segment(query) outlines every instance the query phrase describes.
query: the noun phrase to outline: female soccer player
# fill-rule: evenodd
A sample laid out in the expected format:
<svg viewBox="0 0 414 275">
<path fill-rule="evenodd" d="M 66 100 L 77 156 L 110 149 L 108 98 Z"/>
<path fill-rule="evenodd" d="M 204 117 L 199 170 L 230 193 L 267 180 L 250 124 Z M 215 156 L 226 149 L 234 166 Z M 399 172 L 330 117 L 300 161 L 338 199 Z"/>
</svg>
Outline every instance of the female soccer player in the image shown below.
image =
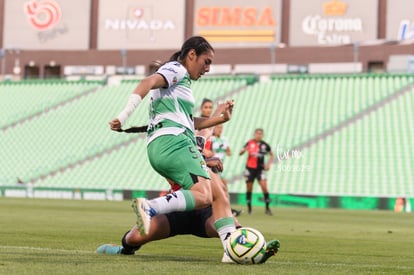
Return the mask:
<svg viewBox="0 0 414 275">
<path fill-rule="evenodd" d="M 212 135 L 207 139 L 204 151 L 205 156 L 209 158 L 214 157 L 219 158 L 223 163 L 225 156 L 231 156 L 231 150 L 226 138 L 222 136 L 223 124 L 219 124 L 221 125 L 216 125 L 213 129 Z M 237 217 L 241 214 L 242 210 L 237 210 L 232 208 L 231 210 L 233 215 Z M 221 181 L 227 186 L 227 181 L 224 177 L 222 172 L 220 173 Z"/>
<path fill-rule="evenodd" d="M 162 215 L 157 215 L 151 219 L 151 225 L 149 233 L 146 235 L 141 235 L 136 225 L 135 227 L 125 233 L 121 240 L 122 245 L 108 244 L 102 245 L 95 251 L 100 254 L 115 254 L 132 255 L 146 243 L 171 237 L 178 235 L 186 235 L 190 234 L 196 236 L 204 238 L 214 238 L 218 237 L 217 233 L 214 227 L 214 220 L 212 216 L 212 209 L 209 205 L 208 207 L 196 210 L 181 212 L 174 212 Z M 266 262 L 268 258 L 276 254 L 280 247 L 280 242 L 277 240 L 272 240 L 267 242 L 266 253 L 261 262 L 262 263 Z M 220 180 L 219 176 L 210 171 L 210 173 L 212 184 L 223 184 Z M 224 253 L 222 260 L 223 263 L 232 263 L 233 261 Z"/>
<path fill-rule="evenodd" d="M 130 97 L 126 106 L 117 117 L 110 122 L 110 128 L 118 132 L 125 123 L 127 119 L 151 90 L 149 121 L 147 133 L 147 152 L 149 160 L 153 168 L 170 182 L 181 186 L 180 190 L 167 196 L 150 200 L 140 198 L 133 200 L 133 207 L 137 217 L 137 226 L 142 235 L 149 234 L 151 217 L 176 211 L 186 211 L 204 208 L 211 204 L 213 208 L 213 214 L 216 229 L 224 247 L 227 236 L 235 230 L 234 220 L 231 213 L 229 200 L 223 187 L 211 186 L 209 176 L 205 162 L 197 148 L 194 133 L 195 129 L 207 128 L 230 120 L 233 106 L 232 100 L 227 102 L 221 116 L 206 118 L 193 117 L 194 100 L 190 86 L 192 80 L 197 80 L 209 70 L 214 57 L 214 49 L 203 37 L 195 36 L 185 41 L 180 51 L 176 52 L 167 63 L 160 67 L 155 74 L 148 76 L 139 83 Z"/>
<path fill-rule="evenodd" d="M 213 110 L 213 101 L 211 99 L 205 98 L 202 101 L 200 108 L 201 110 L 201 117 L 207 118 L 211 117 Z"/>
<path fill-rule="evenodd" d="M 207 139 L 204 152 L 205 152 L 207 158 L 208 157 L 216 157 L 220 159 L 223 163 L 226 156 L 231 156 L 231 149 L 228 142 L 226 138 L 222 136 L 223 127 L 222 123 L 221 125 L 216 125 L 213 129 L 213 134 Z M 221 178 L 222 180 L 226 185 L 227 181 L 222 177 Z"/>
</svg>

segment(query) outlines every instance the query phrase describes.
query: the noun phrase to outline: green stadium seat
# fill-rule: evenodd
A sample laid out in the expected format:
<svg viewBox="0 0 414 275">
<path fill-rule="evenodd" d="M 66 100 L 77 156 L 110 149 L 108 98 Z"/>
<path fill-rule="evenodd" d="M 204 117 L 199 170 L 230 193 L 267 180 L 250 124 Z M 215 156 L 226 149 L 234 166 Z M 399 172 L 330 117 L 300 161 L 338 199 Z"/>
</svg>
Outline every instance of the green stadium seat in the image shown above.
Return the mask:
<svg viewBox="0 0 414 275">
<path fill-rule="evenodd" d="M 0 185 L 16 184 L 18 178 L 26 182 L 33 180 L 38 187 L 130 189 L 139 190 L 166 190 L 168 186 L 164 179 L 154 172 L 147 160 L 145 136 L 110 132 L 108 122 L 123 106 L 138 81 L 126 81 L 116 86 L 103 86 L 99 83 L 73 82 L 40 82 L 33 83 L 0 84 L 0 105 L 2 112 L 0 119 Z M 258 82 L 256 76 L 209 77 L 193 83 L 194 94 L 197 106 L 206 97 L 215 101 L 233 98 L 235 102 L 233 119 L 224 126 L 224 134 L 229 140 L 234 155 L 226 159 L 224 164 L 230 192 L 245 192 L 243 173 L 246 156 L 239 157 L 237 153 L 252 135 L 255 128 L 262 127 L 265 131 L 264 139 L 269 142 L 275 153 L 301 146 L 341 125 L 406 86 L 414 84 L 414 75 L 379 75 L 285 76 L 275 77 L 266 82 Z M 290 159 L 276 163 L 267 175 L 270 193 L 390 196 L 400 194 L 414 193 L 412 184 L 414 177 L 412 170 L 414 158 L 410 151 L 413 146 L 414 93 L 411 91 L 312 144 L 301 149 L 302 157 Z M 139 108 L 129 120 L 127 125 L 144 125 L 147 120 L 147 108 Z M 10 108 L 5 102 L 23 102 L 20 107 Z M 8 125 L 20 120 L 24 122 L 2 130 L 1 126 Z M 49 110 L 28 120 L 24 120 L 40 111 Z M 259 186 L 255 185 L 255 191 L 260 192 Z M 34 93 L 26 96 L 28 89 Z M 31 107 L 26 100 L 34 102 Z"/>
</svg>

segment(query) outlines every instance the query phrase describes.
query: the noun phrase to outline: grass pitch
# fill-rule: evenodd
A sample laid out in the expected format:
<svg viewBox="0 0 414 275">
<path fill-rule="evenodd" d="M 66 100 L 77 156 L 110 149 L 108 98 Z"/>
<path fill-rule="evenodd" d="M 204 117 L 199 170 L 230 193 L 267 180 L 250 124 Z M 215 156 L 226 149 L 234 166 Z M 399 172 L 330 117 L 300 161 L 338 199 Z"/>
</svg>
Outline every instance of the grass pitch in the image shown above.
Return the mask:
<svg viewBox="0 0 414 275">
<path fill-rule="evenodd" d="M 96 274 L 100 273 L 133 274 L 306 274 L 414 274 L 414 214 L 377 211 L 323 210 L 292 208 L 273 208 L 274 216 L 265 216 L 263 208 L 255 207 L 252 215 L 242 214 L 239 218 L 241 224 L 259 229 L 267 239 L 278 238 L 281 242 L 281 252 L 276 256 L 271 258 L 263 265 L 246 266 L 233 264 L 221 264 L 222 249 L 218 239 L 203 239 L 190 236 L 181 236 L 151 243 L 141 248 L 135 256 L 122 256 L 100 255 L 95 253 L 96 248 L 103 243 L 119 243 L 123 233 L 134 224 L 134 216 L 129 202 L 52 200 L 0 198 L 0 274 Z M 243 205 L 234 208 L 245 208 Z"/>
</svg>

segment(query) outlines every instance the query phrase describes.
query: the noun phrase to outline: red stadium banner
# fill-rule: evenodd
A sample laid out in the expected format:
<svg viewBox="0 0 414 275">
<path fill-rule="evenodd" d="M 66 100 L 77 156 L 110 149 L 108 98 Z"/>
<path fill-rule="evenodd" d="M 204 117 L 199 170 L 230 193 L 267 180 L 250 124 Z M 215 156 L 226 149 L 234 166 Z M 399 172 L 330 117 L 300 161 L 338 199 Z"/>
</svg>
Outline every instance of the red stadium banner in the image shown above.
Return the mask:
<svg viewBox="0 0 414 275">
<path fill-rule="evenodd" d="M 5 5 L 4 28 L 4 47 L 8 48 L 31 49 L 54 49 L 69 49 L 73 50 L 88 49 L 89 43 L 90 10 L 91 0 L 73 0 L 69 1 L 57 0 L 6 0 Z"/>
</svg>

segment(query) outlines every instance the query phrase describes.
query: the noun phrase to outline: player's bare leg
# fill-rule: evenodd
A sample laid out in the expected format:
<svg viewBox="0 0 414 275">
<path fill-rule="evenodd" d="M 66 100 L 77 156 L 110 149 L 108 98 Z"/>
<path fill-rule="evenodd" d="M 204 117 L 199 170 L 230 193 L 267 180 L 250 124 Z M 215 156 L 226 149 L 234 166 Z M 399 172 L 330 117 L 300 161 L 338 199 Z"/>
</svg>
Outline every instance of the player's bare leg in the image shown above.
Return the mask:
<svg viewBox="0 0 414 275">
<path fill-rule="evenodd" d="M 235 229 L 235 221 L 231 210 L 229 198 L 227 191 L 227 188 L 222 182 L 219 175 L 211 172 L 210 174 L 212 185 L 213 201 L 212 205 L 213 213 L 214 225 L 222 243 L 224 251 L 226 251 L 226 241 L 228 237 Z M 224 257 L 227 257 L 226 252 L 224 252 Z"/>
<path fill-rule="evenodd" d="M 152 217 L 150 231 L 146 235 L 141 234 L 139 230 L 137 224 L 130 230 L 126 232 L 121 241 L 123 245 L 106 244 L 102 245 L 97 249 L 97 253 L 102 254 L 117 254 L 132 255 L 143 245 L 149 242 L 162 239 L 168 238 L 170 233 L 170 228 L 167 217 L 163 215 Z"/>
</svg>

